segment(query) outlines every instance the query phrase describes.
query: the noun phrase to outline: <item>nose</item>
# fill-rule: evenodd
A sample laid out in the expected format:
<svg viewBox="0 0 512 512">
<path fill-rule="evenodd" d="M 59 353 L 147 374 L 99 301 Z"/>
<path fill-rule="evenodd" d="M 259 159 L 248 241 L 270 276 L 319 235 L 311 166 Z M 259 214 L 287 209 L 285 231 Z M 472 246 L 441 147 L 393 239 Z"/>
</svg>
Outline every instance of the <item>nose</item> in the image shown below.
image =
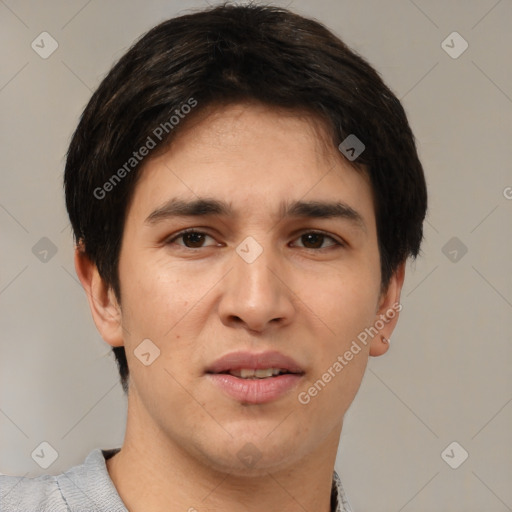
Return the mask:
<svg viewBox="0 0 512 512">
<path fill-rule="evenodd" d="M 234 267 L 223 281 L 222 297 L 219 304 L 219 314 L 224 325 L 231 327 L 242 327 L 252 332 L 263 332 L 276 326 L 284 326 L 291 322 L 295 313 L 293 285 L 290 276 L 285 273 L 283 263 L 279 261 L 279 256 L 266 248 L 256 260 L 249 263 L 237 254 L 234 254 Z"/>
</svg>

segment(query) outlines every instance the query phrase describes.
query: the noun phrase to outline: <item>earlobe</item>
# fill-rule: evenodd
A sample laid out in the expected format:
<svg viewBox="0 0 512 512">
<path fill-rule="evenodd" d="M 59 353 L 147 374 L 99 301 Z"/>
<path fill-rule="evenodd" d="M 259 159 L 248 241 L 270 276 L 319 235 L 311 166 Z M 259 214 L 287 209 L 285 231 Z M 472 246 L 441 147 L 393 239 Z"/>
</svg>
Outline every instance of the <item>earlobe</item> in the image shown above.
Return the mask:
<svg viewBox="0 0 512 512">
<path fill-rule="evenodd" d="M 104 340 L 112 346 L 123 346 L 124 344 L 122 333 L 121 310 L 113 292 L 112 288 L 107 286 L 98 271 L 97 267 L 89 258 L 82 249 L 80 245 L 75 248 L 74 261 L 77 275 L 86 293 L 89 305 L 94 322 L 100 334 Z"/>
<path fill-rule="evenodd" d="M 387 352 L 390 346 L 390 341 L 392 333 L 397 323 L 400 312 L 402 308 L 400 301 L 400 296 L 405 276 L 405 261 L 397 269 L 391 278 L 388 286 L 385 292 L 381 294 L 377 313 L 375 319 L 375 325 L 378 329 L 378 333 L 374 336 L 370 345 L 370 356 L 380 356 Z"/>
</svg>

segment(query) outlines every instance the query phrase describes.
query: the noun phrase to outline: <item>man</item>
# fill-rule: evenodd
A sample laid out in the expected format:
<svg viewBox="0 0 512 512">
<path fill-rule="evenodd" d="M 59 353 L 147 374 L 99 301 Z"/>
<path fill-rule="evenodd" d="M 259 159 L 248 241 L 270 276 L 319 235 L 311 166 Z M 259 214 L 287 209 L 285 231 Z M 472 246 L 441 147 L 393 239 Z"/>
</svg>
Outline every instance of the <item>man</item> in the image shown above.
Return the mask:
<svg viewBox="0 0 512 512">
<path fill-rule="evenodd" d="M 411 131 L 400 103 L 371 67 L 320 24 L 276 7 L 227 5 L 169 20 L 151 30 L 126 53 L 101 83 L 84 112 L 69 149 L 65 173 L 66 202 L 76 241 L 75 267 L 89 299 L 93 319 L 104 340 L 113 347 L 128 400 L 126 435 L 121 449 L 94 450 L 82 464 L 59 476 L 30 479 L 2 478 L 2 510 L 217 511 L 350 511 L 349 505 L 334 466 L 345 413 L 357 393 L 369 357 L 385 353 L 398 318 L 406 259 L 419 253 L 427 201 L 425 181 Z"/>
</svg>

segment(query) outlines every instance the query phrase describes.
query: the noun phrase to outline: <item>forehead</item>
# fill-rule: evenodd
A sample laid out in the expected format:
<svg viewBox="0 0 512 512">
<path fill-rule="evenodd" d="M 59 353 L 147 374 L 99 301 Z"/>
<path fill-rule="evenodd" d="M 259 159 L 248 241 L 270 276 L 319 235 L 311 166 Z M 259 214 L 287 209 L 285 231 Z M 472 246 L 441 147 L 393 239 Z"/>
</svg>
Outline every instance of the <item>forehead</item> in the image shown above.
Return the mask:
<svg viewBox="0 0 512 512">
<path fill-rule="evenodd" d="M 256 103 L 239 104 L 204 108 L 185 120 L 168 147 L 143 165 L 134 195 L 138 199 L 133 202 L 138 211 L 147 208 L 167 202 L 173 196 L 188 200 L 208 196 L 233 204 L 251 205 L 252 211 L 258 207 L 268 210 L 282 208 L 282 203 L 302 200 L 340 200 L 350 205 L 350 200 L 359 208 L 367 206 L 366 215 L 372 216 L 371 188 L 365 172 L 355 168 L 339 153 L 324 122 L 308 112 L 279 109 Z"/>
<path fill-rule="evenodd" d="M 225 152 L 226 157 L 232 158 L 238 155 L 256 156 L 250 152 L 259 144 L 259 159 L 289 157 L 288 151 L 292 145 L 295 152 L 300 147 L 302 156 L 315 155 L 319 163 L 332 165 L 340 156 L 333 142 L 328 123 L 312 112 L 305 109 L 290 109 L 268 105 L 255 101 L 223 105 L 215 104 L 198 109 L 185 119 L 183 125 L 172 141 L 171 146 L 174 155 L 178 155 L 183 151 L 192 152 L 198 150 L 195 156 L 199 159 L 206 156 L 206 150 L 211 154 Z"/>
</svg>

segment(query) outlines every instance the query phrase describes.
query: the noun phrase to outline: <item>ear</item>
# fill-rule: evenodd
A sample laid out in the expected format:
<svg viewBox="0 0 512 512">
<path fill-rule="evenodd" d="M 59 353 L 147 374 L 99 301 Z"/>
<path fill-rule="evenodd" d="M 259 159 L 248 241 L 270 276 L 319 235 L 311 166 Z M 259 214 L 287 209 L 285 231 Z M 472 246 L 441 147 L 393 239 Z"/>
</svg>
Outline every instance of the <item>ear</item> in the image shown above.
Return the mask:
<svg viewBox="0 0 512 512">
<path fill-rule="evenodd" d="M 386 290 L 381 293 L 377 312 L 374 324 L 379 327 L 379 332 L 373 337 L 370 346 L 370 356 L 380 356 L 387 352 L 389 346 L 389 342 L 383 342 L 382 337 L 389 341 L 398 320 L 399 312 L 402 307 L 400 303 L 400 296 L 405 276 L 405 268 L 406 264 L 405 262 L 400 265 L 392 276 Z M 380 328 L 383 323 L 384 327 Z"/>
<path fill-rule="evenodd" d="M 121 314 L 121 309 L 116 299 L 112 288 L 106 286 L 95 265 L 84 252 L 80 245 L 75 248 L 74 260 L 76 272 L 86 293 L 94 322 L 100 334 L 105 341 L 112 346 L 115 347 L 124 345 L 122 333 Z"/>
</svg>

